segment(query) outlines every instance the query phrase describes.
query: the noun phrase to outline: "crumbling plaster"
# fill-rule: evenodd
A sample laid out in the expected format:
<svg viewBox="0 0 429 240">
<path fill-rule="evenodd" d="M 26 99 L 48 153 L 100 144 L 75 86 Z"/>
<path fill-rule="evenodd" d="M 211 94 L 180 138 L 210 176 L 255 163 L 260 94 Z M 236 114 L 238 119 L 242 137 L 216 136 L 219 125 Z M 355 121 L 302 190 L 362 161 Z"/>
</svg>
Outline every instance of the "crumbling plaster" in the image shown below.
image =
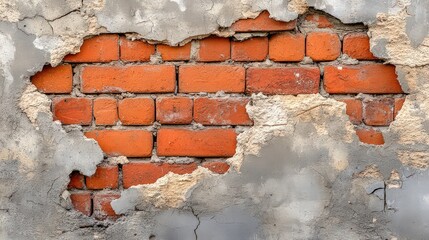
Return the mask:
<svg viewBox="0 0 429 240">
<path fill-rule="evenodd" d="M 429 143 L 429 36 L 429 0 L 307 0 L 236 1 L 213 0 L 190 1 L 176 0 L 149 1 L 77 0 L 0 0 L 1 103 L 0 132 L 0 239 L 149 239 L 152 235 L 159 239 L 190 239 L 197 236 L 201 239 L 395 239 L 421 239 L 429 234 L 426 189 Z M 213 33 L 225 35 L 233 34 L 224 29 L 240 18 L 253 17 L 266 8 L 275 19 L 288 21 L 305 12 L 308 6 L 327 12 L 345 23 L 363 22 L 369 26 L 372 53 L 396 65 L 401 84 L 409 94 L 402 109 L 394 123 L 384 132 L 386 143 L 383 147 L 372 147 L 359 143 L 346 116 L 344 105 L 320 95 L 292 96 L 271 96 L 254 95 L 248 110 L 255 122 L 253 127 L 243 130 L 238 139 L 237 154 L 228 161 L 235 167 L 227 174 L 222 176 L 211 174 L 200 169 L 190 175 L 180 176 L 169 174 L 152 185 L 134 187 L 126 191 L 121 198 L 112 204 L 117 211 L 129 213 L 114 223 L 96 221 L 71 211 L 66 189 L 69 173 L 76 169 L 87 175 L 93 174 L 96 166 L 102 159 L 102 152 L 94 141 L 86 139 L 80 131 L 71 129 L 67 132 L 46 112 L 47 101 L 29 86 L 29 76 L 40 70 L 45 63 L 58 64 L 66 53 L 77 52 L 84 37 L 105 32 L 137 33 L 133 37 L 175 44 Z M 168 184 L 180 186 L 173 194 Z M 160 195 L 164 192 L 172 196 Z"/>
</svg>

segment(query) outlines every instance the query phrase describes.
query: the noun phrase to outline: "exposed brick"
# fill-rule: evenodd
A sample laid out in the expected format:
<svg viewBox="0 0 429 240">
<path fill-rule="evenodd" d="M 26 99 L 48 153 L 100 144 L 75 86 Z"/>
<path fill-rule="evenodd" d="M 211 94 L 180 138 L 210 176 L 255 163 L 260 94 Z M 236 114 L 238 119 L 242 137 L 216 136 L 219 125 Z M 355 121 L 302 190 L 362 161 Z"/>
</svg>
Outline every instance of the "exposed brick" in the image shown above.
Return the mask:
<svg viewBox="0 0 429 240">
<path fill-rule="evenodd" d="M 161 97 L 156 99 L 156 119 L 162 124 L 191 124 L 193 117 L 193 100 L 189 98 L 185 97 Z"/>
<path fill-rule="evenodd" d="M 225 162 L 204 162 L 203 164 L 202 162 L 202 167 L 208 168 L 210 170 L 215 173 L 219 174 L 223 174 L 227 172 L 229 170 L 230 166 Z"/>
<path fill-rule="evenodd" d="M 313 61 L 329 61 L 337 59 L 340 55 L 341 51 L 341 43 L 340 39 L 338 35 L 334 33 L 318 32 L 312 32 L 307 34 L 306 43 L 306 55 L 312 58 Z"/>
<path fill-rule="evenodd" d="M 211 37 L 209 37 L 199 41 L 199 48 L 197 60 L 203 62 L 209 62 L 224 61 L 230 59 L 230 42 L 229 38 Z"/>
<path fill-rule="evenodd" d="M 130 62 L 139 61 L 148 61 L 150 60 L 150 56 L 155 53 L 155 46 L 146 42 L 138 40 L 133 41 L 129 40 L 125 37 L 121 37 L 120 40 L 120 59 L 124 61 Z"/>
<path fill-rule="evenodd" d="M 249 117 L 246 110 L 246 105 L 250 100 L 246 98 L 216 98 L 198 98 L 194 100 L 194 120 L 198 123 L 205 125 L 251 125 L 252 121 Z"/>
<path fill-rule="evenodd" d="M 188 43 L 182 46 L 171 46 L 160 44 L 162 45 L 157 45 L 157 50 L 161 55 L 162 59 L 165 61 L 183 61 L 190 60 L 191 48 L 191 42 Z"/>
<path fill-rule="evenodd" d="M 149 184 L 154 183 L 160 178 L 167 174 L 168 172 L 172 172 L 178 174 L 184 174 L 191 173 L 198 168 L 196 163 L 184 164 L 170 164 L 162 163 L 136 162 L 130 162 L 132 163 L 125 164 L 122 169 L 123 173 L 123 184 L 124 188 L 128 188 L 135 185 L 144 184 Z"/>
<path fill-rule="evenodd" d="M 324 87 L 327 92 L 333 94 L 356 93 L 388 94 L 389 93 L 403 93 L 396 74 L 394 65 L 372 64 L 366 64 L 368 65 L 338 66 L 325 66 L 324 71 Z"/>
<path fill-rule="evenodd" d="M 154 100 L 151 98 L 125 98 L 127 99 L 120 100 L 118 106 L 119 118 L 123 125 L 150 125 L 154 122 L 155 118 L 155 109 Z"/>
<path fill-rule="evenodd" d="M 105 165 L 107 166 L 98 166 L 96 170 L 95 174 L 89 177 L 86 177 L 86 185 L 88 189 L 92 189 L 96 190 L 103 189 L 107 188 L 114 189 L 118 187 L 118 180 L 119 176 L 118 167 L 116 166 L 109 166 Z"/>
<path fill-rule="evenodd" d="M 271 60 L 276 61 L 299 61 L 303 60 L 305 53 L 305 35 L 301 34 L 282 33 L 274 35 L 270 38 L 269 45 L 269 55 Z"/>
<path fill-rule="evenodd" d="M 363 111 L 363 115 L 365 125 L 380 126 L 386 126 L 390 124 L 393 120 L 394 104 L 394 99 L 390 98 L 386 98 L 382 99 L 376 99 L 364 100 Z"/>
<path fill-rule="evenodd" d="M 356 133 L 360 141 L 367 144 L 379 145 L 383 145 L 384 143 L 384 139 L 383 134 L 379 131 L 372 128 L 370 129 L 358 129 L 357 128 Z"/>
<path fill-rule="evenodd" d="M 80 49 L 79 53 L 72 55 L 67 55 L 64 59 L 64 61 L 69 62 L 108 62 L 112 61 L 119 60 L 119 46 L 118 42 L 119 38 L 118 35 L 107 34 L 105 35 L 101 35 L 86 39 Z"/>
<path fill-rule="evenodd" d="M 116 215 L 112 207 L 111 206 L 111 202 L 116 199 L 120 197 L 120 193 L 110 192 L 97 192 L 95 193 L 94 194 L 93 201 L 94 217 L 99 220 L 110 219 L 115 219 L 119 217 L 119 215 Z"/>
<path fill-rule="evenodd" d="M 254 19 L 243 19 L 239 20 L 232 25 L 231 29 L 236 32 L 243 32 L 266 31 L 278 31 L 291 30 L 295 29 L 296 25 L 296 20 L 291 21 L 289 22 L 285 22 L 277 21 L 271 18 L 268 11 L 262 11 L 259 16 Z"/>
<path fill-rule="evenodd" d="M 395 98 L 394 107 L 394 119 L 395 119 L 397 115 L 402 108 L 403 105 L 405 101 L 405 98 Z"/>
<path fill-rule="evenodd" d="M 245 68 L 238 66 L 216 65 L 188 65 L 186 66 L 180 66 L 179 71 L 179 92 L 185 93 L 202 92 L 214 92 L 223 91 L 229 93 L 239 93 L 244 92 L 245 82 Z"/>
<path fill-rule="evenodd" d="M 87 216 L 90 216 L 92 212 L 91 203 L 91 193 L 86 191 L 85 192 L 81 191 L 83 192 L 75 192 L 71 193 L 70 198 L 73 206 L 75 210 L 76 210 Z"/>
<path fill-rule="evenodd" d="M 67 188 L 70 189 L 83 189 L 84 187 L 84 176 L 77 171 L 73 171 L 69 176 L 70 177 L 70 181 Z"/>
<path fill-rule="evenodd" d="M 82 69 L 82 92 L 87 93 L 119 93 L 123 92 L 146 93 L 157 93 L 174 92 L 175 86 L 175 82 L 176 74 L 174 65 L 132 65 L 130 66 L 87 66 Z"/>
<path fill-rule="evenodd" d="M 364 33 L 350 33 L 352 34 L 347 34 L 343 39 L 343 53 L 344 53 L 353 58 L 360 60 L 372 60 L 377 59 L 370 51 L 370 44 L 368 35 Z"/>
<path fill-rule="evenodd" d="M 247 40 L 241 41 L 233 41 L 231 44 L 231 56 L 232 60 L 237 61 L 262 61 L 266 59 L 268 52 L 268 37 L 256 37 Z"/>
<path fill-rule="evenodd" d="M 163 128 L 157 132 L 157 152 L 159 156 L 179 156 L 202 157 L 230 157 L 234 155 L 237 141 L 236 140 L 236 135 L 237 135 L 233 129 L 212 129 L 198 130 Z"/>
<path fill-rule="evenodd" d="M 346 103 L 346 113 L 349 117 L 351 122 L 354 124 L 358 124 L 362 123 L 362 101 L 357 99 L 342 99 L 339 101 Z"/>
<path fill-rule="evenodd" d="M 94 116 L 96 125 L 114 125 L 118 120 L 117 100 L 113 98 L 98 98 L 94 100 Z"/>
<path fill-rule="evenodd" d="M 92 118 L 92 101 L 87 98 L 71 98 L 66 97 L 62 98 L 53 98 L 53 115 L 54 120 L 60 120 L 62 124 L 76 124 L 87 125 L 91 124 Z"/>
<path fill-rule="evenodd" d="M 147 157 L 151 156 L 153 145 L 153 136 L 151 132 L 144 130 L 95 130 L 84 133 L 86 137 L 95 139 L 98 143 L 103 151 L 110 156 L 119 156 L 123 155 L 129 157 Z"/>
<path fill-rule="evenodd" d="M 71 65 L 66 64 L 53 67 L 49 66 L 45 66 L 41 72 L 39 72 L 31 78 L 32 83 L 36 86 L 38 90 L 44 93 L 70 93 L 72 89 L 72 80 L 73 76 L 72 69 Z"/>
<path fill-rule="evenodd" d="M 326 16 L 318 14 L 310 14 L 305 17 L 305 21 L 310 22 L 314 24 L 319 28 L 333 28 L 334 26 Z"/>
<path fill-rule="evenodd" d="M 284 67 L 280 68 L 248 68 L 246 76 L 246 92 L 253 93 L 261 92 L 268 95 L 277 94 L 307 94 L 318 93 L 319 91 L 320 73 L 319 68 L 313 67 Z"/>
</svg>

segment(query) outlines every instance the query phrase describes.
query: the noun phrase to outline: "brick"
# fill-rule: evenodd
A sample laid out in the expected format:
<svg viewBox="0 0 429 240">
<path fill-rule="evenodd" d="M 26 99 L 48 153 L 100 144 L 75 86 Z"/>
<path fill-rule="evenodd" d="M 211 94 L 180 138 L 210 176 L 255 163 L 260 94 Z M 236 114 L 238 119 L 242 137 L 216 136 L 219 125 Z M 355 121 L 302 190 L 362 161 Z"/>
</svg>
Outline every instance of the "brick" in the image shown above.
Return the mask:
<svg viewBox="0 0 429 240">
<path fill-rule="evenodd" d="M 337 59 L 340 55 L 341 51 L 341 43 L 340 39 L 338 35 L 334 33 L 318 32 L 307 33 L 306 44 L 306 55 L 310 57 L 314 61 L 329 61 Z"/>
<path fill-rule="evenodd" d="M 268 95 L 279 94 L 290 94 L 294 95 L 299 94 L 309 94 L 318 93 L 319 91 L 320 73 L 319 68 L 313 67 L 293 67 L 271 68 L 254 68 L 252 67 L 247 70 L 246 79 L 246 92 L 253 93 L 261 92 Z"/>
<path fill-rule="evenodd" d="M 319 28 L 333 28 L 334 26 L 326 16 L 318 14 L 310 14 L 305 17 L 305 21 L 312 23 Z"/>
<path fill-rule="evenodd" d="M 118 120 L 117 100 L 113 98 L 98 98 L 94 100 L 94 116 L 96 125 L 115 125 Z"/>
<path fill-rule="evenodd" d="M 250 100 L 246 98 L 237 98 L 239 99 L 231 98 L 222 99 L 220 98 L 216 99 L 212 98 L 198 98 L 194 100 L 194 118 L 195 122 L 200 123 L 204 125 L 250 125 L 253 123 L 246 111 L 246 105 Z"/>
<path fill-rule="evenodd" d="M 219 174 L 223 174 L 227 172 L 229 170 L 230 166 L 225 162 L 204 162 L 202 165 L 202 167 L 204 167 L 215 173 Z"/>
<path fill-rule="evenodd" d="M 368 65 L 338 66 L 325 66 L 324 71 L 324 86 L 326 91 L 331 94 L 360 93 L 379 94 L 402 93 L 402 89 L 400 85 L 395 72 L 395 68 L 393 65 L 373 64 L 366 64 Z"/>
<path fill-rule="evenodd" d="M 224 61 L 230 59 L 230 46 L 231 46 L 229 38 L 211 37 L 209 37 L 199 41 L 199 47 L 197 60 L 203 62 L 211 62 Z"/>
<path fill-rule="evenodd" d="M 70 93 L 72 90 L 72 82 L 73 74 L 71 65 L 66 64 L 53 67 L 49 66 L 45 66 L 41 72 L 39 72 L 31 78 L 32 83 L 35 85 L 38 90 L 44 93 Z"/>
<path fill-rule="evenodd" d="M 76 124 L 87 125 L 91 124 L 92 118 L 92 101 L 87 98 L 70 98 L 67 97 L 63 98 L 53 98 L 53 115 L 54 120 L 59 120 L 63 124 Z"/>
<path fill-rule="evenodd" d="M 95 194 L 94 192 L 93 203 L 94 213 L 94 217 L 99 220 L 110 219 L 115 219 L 119 217 L 120 216 L 116 214 L 111 206 L 111 202 L 116 199 L 120 197 L 120 193 L 110 192 L 96 192 Z"/>
<path fill-rule="evenodd" d="M 367 144 L 378 145 L 383 145 L 384 143 L 384 139 L 383 134 L 379 131 L 372 128 L 370 129 L 358 129 L 357 128 L 356 133 L 360 141 Z"/>
<path fill-rule="evenodd" d="M 170 172 L 178 174 L 184 174 L 191 173 L 198 168 L 196 163 L 184 164 L 148 163 L 150 162 L 130 162 L 132 163 L 125 164 L 122 169 L 123 173 L 123 184 L 124 188 L 129 188 L 129 187 L 141 184 L 150 184 L 155 183 L 158 179 Z"/>
<path fill-rule="evenodd" d="M 83 192 L 75 192 L 71 193 L 70 198 L 73 206 L 75 210 L 76 210 L 87 216 L 89 216 L 92 214 L 91 201 L 91 193 L 86 191 L 85 192 L 81 191 Z"/>
<path fill-rule="evenodd" d="M 289 61 L 296 62 L 302 61 L 305 55 L 305 35 L 301 34 L 281 33 L 283 34 L 278 34 L 274 35 L 270 38 L 269 45 L 269 55 L 271 60 L 280 62 L 285 61 Z"/>
<path fill-rule="evenodd" d="M 101 35 L 86 39 L 80 49 L 79 53 L 71 55 L 67 55 L 64 59 L 64 61 L 69 62 L 108 62 L 112 61 L 119 60 L 119 45 L 118 43 L 119 39 L 118 35 L 107 34 L 105 35 Z"/>
<path fill-rule="evenodd" d="M 295 29 L 296 25 L 296 20 L 291 21 L 289 22 L 285 22 L 277 21 L 271 18 L 268 11 L 262 11 L 259 16 L 254 19 L 243 19 L 239 20 L 232 25 L 231 29 L 236 32 L 243 32 L 266 31 L 278 31 L 291 30 Z"/>
<path fill-rule="evenodd" d="M 150 125 L 154 122 L 155 118 L 155 109 L 154 100 L 151 98 L 128 98 L 119 101 L 118 108 L 119 114 L 119 118 L 123 125 Z"/>
<path fill-rule="evenodd" d="M 237 61 L 262 61 L 266 59 L 268 52 L 268 37 L 256 37 L 247 40 L 241 41 L 233 41 L 231 44 L 231 56 L 232 60 Z"/>
<path fill-rule="evenodd" d="M 139 40 L 132 41 L 127 39 L 126 37 L 121 37 L 120 40 L 120 59 L 123 61 L 131 62 L 140 61 L 149 61 L 151 56 L 151 55 L 155 53 L 155 46 L 146 42 Z"/>
<path fill-rule="evenodd" d="M 191 42 L 188 43 L 182 46 L 174 46 L 162 45 L 164 44 L 157 45 L 157 50 L 161 55 L 162 59 L 165 61 L 185 61 L 190 60 L 191 48 Z"/>
<path fill-rule="evenodd" d="M 236 135 L 237 135 L 233 129 L 212 129 L 198 130 L 163 128 L 157 132 L 157 154 L 160 156 L 178 156 L 201 157 L 230 157 L 234 155 L 237 141 L 236 140 Z"/>
<path fill-rule="evenodd" d="M 95 139 L 98 143 L 103 151 L 110 156 L 121 156 L 121 155 L 129 157 L 150 157 L 152 152 L 153 144 L 153 136 L 151 132 L 144 130 L 95 130 L 84 133 L 86 137 Z"/>
<path fill-rule="evenodd" d="M 90 177 L 86 177 L 86 185 L 88 189 L 97 190 L 103 189 L 107 188 L 112 189 L 118 188 L 118 180 L 119 176 L 118 167 L 116 166 L 109 166 L 105 165 L 107 166 L 98 166 L 96 170 L 95 174 Z"/>
<path fill-rule="evenodd" d="M 358 124 L 362 123 L 362 101 L 357 99 L 342 99 L 339 101 L 346 103 L 346 113 L 349 117 L 350 121 L 354 124 Z"/>
<path fill-rule="evenodd" d="M 403 105 L 405 101 L 405 98 L 395 98 L 394 107 L 394 119 L 395 119 L 397 115 L 402 108 Z"/>
<path fill-rule="evenodd" d="M 67 188 L 70 189 L 83 189 L 84 187 L 84 176 L 77 171 L 73 171 L 69 176 L 70 177 L 70 181 Z"/>
<path fill-rule="evenodd" d="M 365 100 L 363 103 L 363 115 L 365 125 L 378 126 L 388 126 L 393 120 L 394 104 L 394 100 L 390 98 L 385 98 L 383 99 L 375 99 Z"/>
<path fill-rule="evenodd" d="M 161 93 L 174 92 L 175 88 L 176 74 L 174 65 L 133 65 L 129 66 L 87 66 L 82 69 L 82 93 L 120 93 L 124 92 L 143 93 Z"/>
<path fill-rule="evenodd" d="M 193 119 L 193 100 L 189 98 L 185 97 L 161 97 L 156 99 L 156 119 L 162 124 L 190 124 Z"/>
<path fill-rule="evenodd" d="M 351 57 L 355 59 L 362 60 L 372 60 L 377 59 L 370 51 L 370 42 L 368 35 L 364 33 L 350 33 L 352 34 L 347 34 L 343 39 L 343 53 L 344 53 Z"/>
<path fill-rule="evenodd" d="M 214 93 L 219 91 L 223 91 L 229 93 L 239 93 L 244 92 L 245 82 L 245 68 L 238 66 L 216 65 L 188 65 L 186 66 L 180 66 L 179 71 L 179 92 L 184 93 L 188 93 L 205 92 Z"/>
</svg>

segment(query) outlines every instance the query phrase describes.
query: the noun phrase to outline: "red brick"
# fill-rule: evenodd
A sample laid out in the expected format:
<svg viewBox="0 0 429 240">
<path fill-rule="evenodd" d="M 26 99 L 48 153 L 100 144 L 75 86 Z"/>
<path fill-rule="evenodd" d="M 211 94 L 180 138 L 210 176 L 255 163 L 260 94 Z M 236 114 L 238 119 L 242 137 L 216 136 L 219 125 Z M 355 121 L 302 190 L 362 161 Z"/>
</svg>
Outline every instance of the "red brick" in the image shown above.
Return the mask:
<svg viewBox="0 0 429 240">
<path fill-rule="evenodd" d="M 346 113 L 349 117 L 351 122 L 354 124 L 358 124 L 362 123 L 362 104 L 361 100 L 355 99 L 342 99 L 339 101 L 346 103 Z"/>
<path fill-rule="evenodd" d="M 96 125 L 115 125 L 118 120 L 117 100 L 113 98 L 98 98 L 94 100 L 94 116 Z"/>
<path fill-rule="evenodd" d="M 75 192 L 71 193 L 70 198 L 73 206 L 75 210 L 76 210 L 87 216 L 90 216 L 92 212 L 91 203 L 91 193 L 86 191 L 84 192 Z"/>
<path fill-rule="evenodd" d="M 246 76 L 246 92 L 253 93 L 261 92 L 268 95 L 279 94 L 290 94 L 294 95 L 299 94 L 307 94 L 318 93 L 319 91 L 320 73 L 319 68 L 313 67 L 283 67 L 281 68 L 248 68 Z"/>
<path fill-rule="evenodd" d="M 118 42 L 119 38 L 118 35 L 108 34 L 106 35 L 101 35 L 86 39 L 80 49 L 79 53 L 73 55 L 69 55 L 64 58 L 64 61 L 69 62 L 108 62 L 112 61 L 119 60 L 119 46 Z"/>
<path fill-rule="evenodd" d="M 239 99 L 231 98 L 222 99 L 220 98 L 216 99 L 212 98 L 198 98 L 194 100 L 194 120 L 198 123 L 205 125 L 251 125 L 252 121 L 249 117 L 246 110 L 246 105 L 250 100 L 246 98 L 237 98 Z"/>
<path fill-rule="evenodd" d="M 386 98 L 384 99 L 372 99 L 364 101 L 363 110 L 363 115 L 365 125 L 380 126 L 388 126 L 393 120 L 394 104 L 394 100 L 390 98 Z"/>
<path fill-rule="evenodd" d="M 72 90 L 72 80 L 73 76 L 72 69 L 71 65 L 66 64 L 53 67 L 49 66 L 45 66 L 41 72 L 39 72 L 31 78 L 32 83 L 36 86 L 38 90 L 44 93 L 70 93 Z"/>
<path fill-rule="evenodd" d="M 86 177 L 86 185 L 88 189 L 98 190 L 107 188 L 112 189 L 118 188 L 118 180 L 119 176 L 118 167 L 116 166 L 98 166 L 96 170 L 95 174 L 90 177 Z"/>
<path fill-rule="evenodd" d="M 307 33 L 306 44 L 306 55 L 312 58 L 313 61 L 329 61 L 337 59 L 340 55 L 341 51 L 341 43 L 340 39 L 338 35 L 334 33 L 318 32 Z"/>
<path fill-rule="evenodd" d="M 161 55 L 162 59 L 165 61 L 183 61 L 190 60 L 191 48 L 191 42 L 188 43 L 182 46 L 175 46 L 161 45 L 157 45 L 157 50 Z"/>
<path fill-rule="evenodd" d="M 318 14 L 310 14 L 305 17 L 305 21 L 310 22 L 314 24 L 319 28 L 333 28 L 334 26 L 326 16 Z"/>
<path fill-rule="evenodd" d="M 405 98 L 395 98 L 394 107 L 394 119 L 395 119 L 397 115 L 402 108 L 403 105 L 405 101 Z"/>
<path fill-rule="evenodd" d="M 222 91 L 229 93 L 239 93 L 244 92 L 245 82 L 245 68 L 238 66 L 216 65 L 189 65 L 185 66 L 180 66 L 179 71 L 179 92 L 185 93 L 202 92 L 210 92 L 212 93 Z"/>
<path fill-rule="evenodd" d="M 296 20 L 291 21 L 289 22 L 285 22 L 277 21 L 271 18 L 269 12 L 263 10 L 259 16 L 254 19 L 243 19 L 239 20 L 232 25 L 231 29 L 236 32 L 243 32 L 266 31 L 278 31 L 291 30 L 295 29 L 296 25 Z"/>
<path fill-rule="evenodd" d="M 358 129 L 357 128 L 356 133 L 360 141 L 367 144 L 378 145 L 383 145 L 384 143 L 384 139 L 383 135 L 380 131 L 370 128 L 372 129 Z"/>
<path fill-rule="evenodd" d="M 120 40 L 120 59 L 124 61 L 130 62 L 139 61 L 148 61 L 150 60 L 150 56 L 155 53 L 155 46 L 146 42 L 139 40 L 132 41 L 127 39 L 126 37 L 121 37 Z"/>
<path fill-rule="evenodd" d="M 115 219 L 119 217 L 120 216 L 116 214 L 111 206 L 111 202 L 116 199 L 120 198 L 120 194 L 112 192 L 95 192 L 94 195 L 93 199 L 94 217 L 99 220 L 110 219 Z"/>
<path fill-rule="evenodd" d="M 132 163 L 125 164 L 122 169 L 123 173 L 123 184 L 124 188 L 128 188 L 135 185 L 144 184 L 150 184 L 155 183 L 158 179 L 170 172 L 178 174 L 184 174 L 191 173 L 198 168 L 196 163 L 184 164 L 164 164 L 144 162 L 130 162 Z"/>
<path fill-rule="evenodd" d="M 386 94 L 391 93 L 402 93 L 402 89 L 397 79 L 397 76 L 395 72 L 395 68 L 393 65 L 373 64 L 366 64 L 368 65 L 338 66 L 325 66 L 324 71 L 324 87 L 327 92 L 333 94 L 356 93 Z"/>
<path fill-rule="evenodd" d="M 204 167 L 210 170 L 215 173 L 219 174 L 223 174 L 227 172 L 229 170 L 230 166 L 225 162 L 204 162 L 202 165 L 202 167 Z"/>
<path fill-rule="evenodd" d="M 83 189 L 84 187 L 84 176 L 77 171 L 73 171 L 70 175 L 70 181 L 67 188 L 70 189 Z"/>
<path fill-rule="evenodd" d="M 271 60 L 280 62 L 283 61 L 291 61 L 298 62 L 304 59 L 305 53 L 305 35 L 301 34 L 281 33 L 283 34 L 278 34 L 274 35 L 270 38 L 269 45 L 269 55 Z"/>
<path fill-rule="evenodd" d="M 233 129 L 212 129 L 198 130 L 163 128 L 157 132 L 157 154 L 160 156 L 178 156 L 201 157 L 230 157 L 234 155 L 237 141 L 236 140 L 236 135 L 237 135 Z"/>
<path fill-rule="evenodd" d="M 237 61 L 262 61 L 266 59 L 268 52 L 268 37 L 256 37 L 247 40 L 241 41 L 233 41 L 231 44 L 231 56 L 232 60 Z"/>
<path fill-rule="evenodd" d="M 191 124 L 193 117 L 193 100 L 189 98 L 185 97 L 161 97 L 156 99 L 156 119 L 162 124 Z"/>
<path fill-rule="evenodd" d="M 87 98 L 70 98 L 67 97 L 63 98 L 53 98 L 53 115 L 54 120 L 60 120 L 62 124 L 76 124 L 87 125 L 91 124 L 92 118 L 92 101 Z"/>
<path fill-rule="evenodd" d="M 119 156 L 123 155 L 129 157 L 147 157 L 151 156 L 153 144 L 153 136 L 151 132 L 144 130 L 95 130 L 84 133 L 86 137 L 95 139 L 98 143 L 103 151 L 110 156 Z"/>
<path fill-rule="evenodd" d="M 360 60 L 372 60 L 377 59 L 370 51 L 370 44 L 368 35 L 364 33 L 350 33 L 352 34 L 347 34 L 343 39 L 343 53 L 344 53 L 353 58 Z"/>
<path fill-rule="evenodd" d="M 88 66 L 83 68 L 82 73 L 82 92 L 87 93 L 120 93 L 124 92 L 145 93 L 159 93 L 174 92 L 175 88 L 176 74 L 174 65 L 132 65 L 130 66 Z"/>
<path fill-rule="evenodd" d="M 119 114 L 119 118 L 123 125 L 150 125 L 154 122 L 155 118 L 155 109 L 154 100 L 151 98 L 128 98 L 120 101 L 118 106 Z"/>
<path fill-rule="evenodd" d="M 211 37 L 209 37 L 199 41 L 199 48 L 197 60 L 203 62 L 209 62 L 224 61 L 230 59 L 230 46 L 231 46 L 229 38 Z"/>
</svg>

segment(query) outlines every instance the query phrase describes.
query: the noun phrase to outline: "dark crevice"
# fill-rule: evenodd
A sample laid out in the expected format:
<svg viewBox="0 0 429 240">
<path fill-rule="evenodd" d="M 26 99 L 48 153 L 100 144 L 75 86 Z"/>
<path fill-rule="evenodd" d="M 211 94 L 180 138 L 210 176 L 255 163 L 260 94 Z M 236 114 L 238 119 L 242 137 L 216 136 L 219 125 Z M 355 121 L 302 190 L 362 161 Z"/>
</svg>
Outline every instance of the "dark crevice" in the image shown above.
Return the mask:
<svg viewBox="0 0 429 240">
<path fill-rule="evenodd" d="M 191 211 L 194 216 L 195 216 L 198 221 L 198 223 L 195 229 L 194 230 L 195 239 L 198 240 L 197 230 L 201 223 L 199 216 L 199 214 L 196 214 L 193 208 L 191 206 Z"/>
</svg>

